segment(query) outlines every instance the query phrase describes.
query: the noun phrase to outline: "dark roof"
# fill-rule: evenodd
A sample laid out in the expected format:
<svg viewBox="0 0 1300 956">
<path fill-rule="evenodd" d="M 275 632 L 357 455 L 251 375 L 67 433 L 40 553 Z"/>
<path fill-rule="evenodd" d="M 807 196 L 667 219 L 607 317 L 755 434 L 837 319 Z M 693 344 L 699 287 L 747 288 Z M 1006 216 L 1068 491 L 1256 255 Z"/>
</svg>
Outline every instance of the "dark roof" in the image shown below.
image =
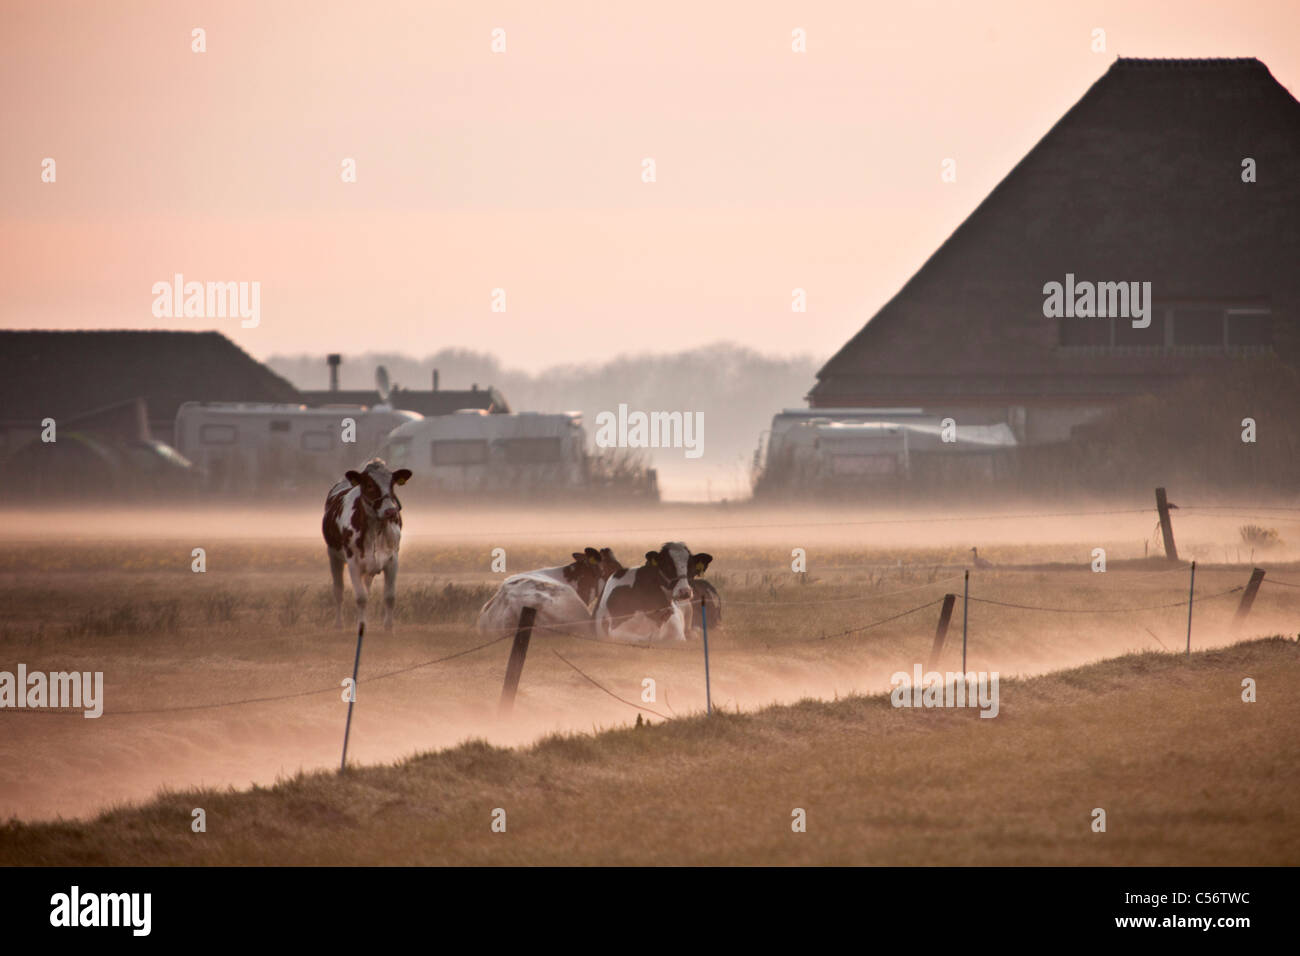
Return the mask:
<svg viewBox="0 0 1300 956">
<path fill-rule="evenodd" d="M 821 369 L 810 399 L 815 406 L 887 404 L 911 395 L 1129 393 L 1159 378 L 1188 374 L 1223 358 L 1111 352 L 1092 355 L 1060 349 L 1057 322 L 1042 315 L 1044 282 L 1062 282 L 1067 272 L 1089 281 L 1151 281 L 1156 302 L 1184 299 L 1266 303 L 1274 314 L 1274 348 L 1291 362 L 1300 356 L 1300 105 L 1258 59 L 1158 60 L 1120 58 L 1044 136 L 892 299 Z M 1244 157 L 1257 160 L 1258 182 L 1240 181 Z"/>
<path fill-rule="evenodd" d="M 44 417 L 69 418 L 139 397 L 146 400 L 150 419 L 156 422 L 173 419 L 179 406 L 186 401 L 300 402 L 296 388 L 247 354 L 220 333 L 165 331 L 0 331 L 0 418 L 12 422 L 39 420 Z"/>
<path fill-rule="evenodd" d="M 483 389 L 423 391 L 394 388 L 389 396 L 393 407 L 429 416 L 452 414 L 461 409 L 482 409 L 494 413 L 509 413 L 510 409 L 503 395 L 494 388 Z M 310 405 L 343 404 L 376 405 L 381 400 L 375 390 L 360 390 L 318 391 L 301 391 L 301 401 Z"/>
</svg>

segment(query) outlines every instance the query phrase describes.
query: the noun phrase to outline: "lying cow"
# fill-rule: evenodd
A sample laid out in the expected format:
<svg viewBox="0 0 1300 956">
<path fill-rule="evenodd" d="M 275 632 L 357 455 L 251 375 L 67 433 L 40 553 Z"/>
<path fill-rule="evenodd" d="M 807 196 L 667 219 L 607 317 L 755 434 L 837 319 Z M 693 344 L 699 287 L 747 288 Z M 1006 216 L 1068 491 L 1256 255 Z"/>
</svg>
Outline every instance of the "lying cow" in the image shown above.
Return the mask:
<svg viewBox="0 0 1300 956">
<path fill-rule="evenodd" d="M 636 643 L 660 641 L 685 641 L 690 624 L 690 604 L 693 594 L 692 581 L 708 567 L 713 557 L 706 553 L 692 554 L 682 542 L 667 542 L 657 551 L 646 552 L 644 565 L 613 574 L 606 583 L 595 616 L 597 635 L 603 639 Z"/>
<path fill-rule="evenodd" d="M 343 567 L 347 566 L 356 600 L 359 627 L 364 627 L 369 590 L 375 576 L 384 573 L 385 629 L 392 631 L 401 529 L 401 504 L 395 493 L 395 488 L 406 483 L 413 473 L 406 468 L 391 472 L 381 459 L 375 458 L 366 463 L 361 471 L 347 471 L 344 479 L 333 486 L 326 499 L 322 528 L 329 557 L 336 611 L 336 627 L 342 627 Z"/>
<path fill-rule="evenodd" d="M 535 626 L 587 637 L 594 637 L 591 604 L 602 592 L 606 578 L 623 569 L 609 548 L 597 549 L 588 547 L 582 552 L 573 552 L 571 564 L 520 573 L 507 578 L 482 608 L 477 623 L 479 632 L 499 634 L 516 629 L 523 607 L 535 608 Z"/>
</svg>

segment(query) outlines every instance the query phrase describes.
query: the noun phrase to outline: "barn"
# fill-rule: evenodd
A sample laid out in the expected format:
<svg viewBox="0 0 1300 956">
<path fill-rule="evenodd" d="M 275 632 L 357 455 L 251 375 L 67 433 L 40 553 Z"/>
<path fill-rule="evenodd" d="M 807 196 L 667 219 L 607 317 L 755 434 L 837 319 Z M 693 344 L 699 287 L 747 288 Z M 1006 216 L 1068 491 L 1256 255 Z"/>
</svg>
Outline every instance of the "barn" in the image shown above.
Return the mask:
<svg viewBox="0 0 1300 956">
<path fill-rule="evenodd" d="M 98 412 L 89 424 L 123 438 L 171 440 L 176 413 L 185 401 L 298 402 L 298 389 L 216 332 L 148 331 L 19 331 L 0 331 L 0 457 L 39 435 L 41 421 L 49 416 L 62 425 Z M 120 409 L 111 425 L 102 411 Z"/>
<path fill-rule="evenodd" d="M 972 423 L 1006 422 L 1023 442 L 1068 439 L 1072 427 L 1124 398 L 1190 376 L 1213 376 L 1226 362 L 1276 352 L 1295 362 L 1300 353 L 1300 105 L 1257 59 L 1155 60 L 1121 58 L 1088 90 L 884 307 L 824 365 L 808 398 L 812 407 L 916 406 Z M 1082 282 L 1150 282 L 1153 300 L 1150 326 L 1138 329 L 1120 317 L 1044 316 L 1044 285 L 1070 276 Z M 1255 182 L 1243 182 L 1243 161 L 1254 160 Z"/>
<path fill-rule="evenodd" d="M 0 470 L 6 478 L 0 497 L 18 497 L 37 487 L 45 495 L 106 496 L 116 498 L 186 490 L 191 486 L 188 463 L 169 446 L 178 409 L 188 401 L 228 401 L 297 402 L 296 388 L 258 362 L 220 333 L 168 331 L 70 331 L 0 330 Z M 54 420 L 57 442 L 41 441 L 44 420 Z"/>
<path fill-rule="evenodd" d="M 1258 59 L 1119 59 L 1040 140 L 902 288 L 820 370 L 807 402 L 829 420 L 866 415 L 876 408 L 909 408 L 935 422 L 950 417 L 960 426 L 1006 425 L 1019 447 L 1068 442 L 1079 427 L 1130 399 L 1193 378 L 1209 380 L 1261 357 L 1300 365 L 1300 105 Z M 1053 282 L 1065 290 L 1065 308 L 1050 300 Z M 1120 282 L 1135 301 L 1116 302 Z"/>
</svg>

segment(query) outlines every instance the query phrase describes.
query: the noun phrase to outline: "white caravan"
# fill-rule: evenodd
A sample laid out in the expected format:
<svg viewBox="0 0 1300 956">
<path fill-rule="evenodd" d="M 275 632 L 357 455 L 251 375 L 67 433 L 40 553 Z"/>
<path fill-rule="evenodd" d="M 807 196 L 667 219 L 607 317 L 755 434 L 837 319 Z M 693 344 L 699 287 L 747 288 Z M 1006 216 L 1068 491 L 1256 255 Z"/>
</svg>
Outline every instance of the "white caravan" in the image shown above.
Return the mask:
<svg viewBox="0 0 1300 956">
<path fill-rule="evenodd" d="M 315 407 L 293 404 L 188 402 L 179 407 L 172 444 L 202 472 L 201 487 L 209 492 L 275 492 L 307 487 L 319 488 L 322 495 L 346 470 L 358 467 L 378 452 L 388 434 L 398 426 L 419 423 L 423 416 L 384 405 L 330 405 Z"/>
<path fill-rule="evenodd" d="M 408 422 L 394 429 L 379 452 L 391 468 L 408 467 L 419 477 L 412 488 L 467 494 L 564 491 L 584 488 L 588 480 L 587 439 L 580 412 L 495 414 L 475 409 Z"/>
</svg>

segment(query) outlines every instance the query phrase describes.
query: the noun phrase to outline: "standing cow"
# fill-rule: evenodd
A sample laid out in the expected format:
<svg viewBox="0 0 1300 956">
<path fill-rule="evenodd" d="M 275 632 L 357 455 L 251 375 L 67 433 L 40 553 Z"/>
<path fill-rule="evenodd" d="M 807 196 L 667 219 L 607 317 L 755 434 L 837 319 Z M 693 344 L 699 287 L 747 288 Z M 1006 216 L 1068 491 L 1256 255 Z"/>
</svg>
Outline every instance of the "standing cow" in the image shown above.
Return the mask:
<svg viewBox="0 0 1300 956">
<path fill-rule="evenodd" d="M 535 608 L 534 626 L 586 637 L 593 636 L 591 605 L 602 593 L 604 583 L 611 575 L 623 569 L 609 548 L 596 549 L 588 546 L 583 552 L 573 552 L 571 564 L 525 572 L 509 576 L 482 608 L 477 623 L 478 631 L 486 633 L 510 632 L 517 626 L 522 608 Z"/>
<path fill-rule="evenodd" d="M 643 566 L 626 569 L 611 576 L 607 582 L 595 615 L 598 637 L 611 640 L 638 643 L 666 640 L 685 641 L 690 624 L 690 605 L 693 595 L 692 580 L 705 571 L 712 559 L 708 553 L 692 554 L 683 542 L 667 542 L 657 551 L 646 552 Z"/>
<path fill-rule="evenodd" d="M 348 568 L 356 600 L 359 626 L 364 627 L 369 590 L 376 574 L 384 573 L 385 629 L 392 631 L 401 529 L 401 505 L 394 488 L 406 483 L 413 473 L 407 468 L 391 472 L 383 460 L 374 457 L 359 471 L 347 471 L 344 480 L 334 485 L 327 496 L 322 527 L 330 563 L 336 612 L 336 627 L 342 628 L 343 567 Z"/>
</svg>

